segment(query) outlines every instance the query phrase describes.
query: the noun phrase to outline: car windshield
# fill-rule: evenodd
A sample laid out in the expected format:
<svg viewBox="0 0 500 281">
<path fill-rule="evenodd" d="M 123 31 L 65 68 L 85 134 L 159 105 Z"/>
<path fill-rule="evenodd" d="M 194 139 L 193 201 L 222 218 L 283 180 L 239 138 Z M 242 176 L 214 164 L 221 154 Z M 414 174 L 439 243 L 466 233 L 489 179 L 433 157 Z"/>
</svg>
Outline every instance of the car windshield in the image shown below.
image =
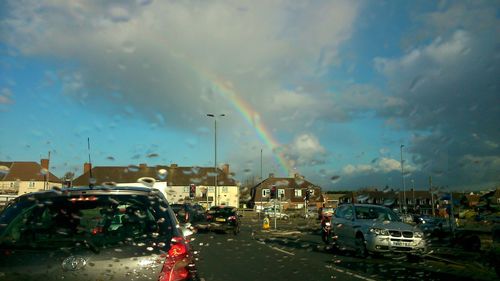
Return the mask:
<svg viewBox="0 0 500 281">
<path fill-rule="evenodd" d="M 390 221 L 397 222 L 401 221 L 400 217 L 395 213 L 389 209 L 375 206 L 357 206 L 355 207 L 356 219 L 368 220 L 381 221 Z"/>
<path fill-rule="evenodd" d="M 31 200 L 24 200 L 8 208 L 0 217 L 0 247 L 21 247 L 54 248 L 72 245 L 76 242 L 100 247 L 107 246 L 116 246 L 125 243 L 135 243 L 152 239 L 161 235 L 164 238 L 174 236 L 170 221 L 160 220 L 164 215 L 158 202 L 154 203 L 146 196 L 100 196 L 68 197 L 50 197 L 39 201 Z"/>
<path fill-rule="evenodd" d="M 261 281 L 344 280 L 497 280 L 500 275 L 500 254 L 493 250 L 493 231 L 500 223 L 500 0 L 0 0 L 0 242 L 11 249 L 0 248 L 0 280 L 162 280 L 171 279 Z M 152 253 L 146 248 L 160 249 L 154 236 L 164 233 L 174 248 L 160 253 L 186 262 L 186 267 L 171 267 L 138 258 Z M 99 199 L 85 202 L 46 201 L 39 193 L 52 192 L 63 197 L 66 190 L 87 190 Z M 63 260 L 72 265 L 79 251 L 88 252 L 89 247 L 114 251 L 81 257 L 82 268 L 61 270 Z M 142 276 L 136 269 L 153 264 L 165 269 L 164 276 Z M 140 216 L 139 231 L 125 231 L 131 213 Z M 135 244 L 145 251 L 131 251 L 138 259 L 115 261 Z M 155 190 L 154 198 L 141 198 L 143 190 Z M 13 267 L 31 276 L 7 275 Z M 157 207 L 153 202 L 158 194 L 167 204 Z M 186 277 L 187 268 L 200 274 Z M 174 230 L 162 229 L 162 219 Z M 372 238 L 383 240 L 383 245 L 373 243 Z M 91 276 L 102 269 L 107 275 Z M 122 197 L 113 192 L 123 187 Z M 75 246 L 70 252 L 56 250 Z M 50 276 L 59 270 L 64 276 Z M 88 275 L 76 279 L 77 272 Z M 19 200 L 24 195 L 35 199 Z M 330 229 L 323 224 L 331 219 Z M 130 188 L 141 192 L 129 194 Z"/>
</svg>

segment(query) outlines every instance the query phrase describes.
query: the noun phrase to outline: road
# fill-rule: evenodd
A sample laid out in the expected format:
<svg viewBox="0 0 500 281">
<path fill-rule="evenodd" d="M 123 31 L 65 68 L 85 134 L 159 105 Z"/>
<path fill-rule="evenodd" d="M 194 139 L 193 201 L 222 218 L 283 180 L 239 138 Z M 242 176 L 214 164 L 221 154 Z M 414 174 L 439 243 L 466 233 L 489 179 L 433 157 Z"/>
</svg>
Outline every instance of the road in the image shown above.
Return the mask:
<svg viewBox="0 0 500 281">
<path fill-rule="evenodd" d="M 473 263 L 461 263 L 457 261 L 434 258 L 428 258 L 417 261 L 410 261 L 404 256 L 357 258 L 348 251 L 338 252 L 332 252 L 325 248 L 321 241 L 320 236 L 309 231 L 298 231 L 290 230 L 289 224 L 294 222 L 281 222 L 277 230 L 287 228 L 289 230 L 265 232 L 261 231 L 261 226 L 258 220 L 246 218 L 243 222 L 240 235 L 214 233 L 210 232 L 195 234 L 191 243 L 198 254 L 198 270 L 202 279 L 206 281 L 284 280 L 288 281 L 301 280 L 418 280 L 497 280 L 492 270 Z"/>
</svg>

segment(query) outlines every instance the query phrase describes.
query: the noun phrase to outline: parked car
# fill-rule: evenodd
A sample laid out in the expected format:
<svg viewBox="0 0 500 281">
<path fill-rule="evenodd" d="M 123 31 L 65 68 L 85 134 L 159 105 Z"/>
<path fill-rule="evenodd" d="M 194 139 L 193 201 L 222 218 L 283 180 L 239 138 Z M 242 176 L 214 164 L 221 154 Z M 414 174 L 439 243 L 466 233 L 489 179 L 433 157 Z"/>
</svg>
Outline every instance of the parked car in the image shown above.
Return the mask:
<svg viewBox="0 0 500 281">
<path fill-rule="evenodd" d="M 289 219 L 289 215 L 277 209 L 275 211 L 274 208 L 267 208 L 265 209 L 264 210 L 264 214 L 270 218 L 274 218 L 275 217 L 278 219 L 288 220 Z"/>
<path fill-rule="evenodd" d="M 210 209 L 208 213 L 207 218 L 210 223 L 209 230 L 225 232 L 231 231 L 236 236 L 240 231 L 240 220 L 239 216 L 235 207 L 223 206 L 217 206 Z"/>
<path fill-rule="evenodd" d="M 47 191 L 25 194 L 12 201 L 0 214 L 0 270 L 2 280 L 102 280 L 112 278 L 116 280 L 197 280 L 196 269 L 191 249 L 181 228 L 177 228 L 175 216 L 164 196 L 156 189 L 136 187 L 93 188 L 89 187 Z"/>
<path fill-rule="evenodd" d="M 403 222 L 393 211 L 386 207 L 377 205 L 367 204 L 346 204 L 338 207 L 334 215 L 332 227 L 335 239 L 336 247 L 354 249 L 360 257 L 365 257 L 370 253 L 376 253 L 399 252 L 414 254 L 424 253 L 426 249 L 426 245 L 423 232 L 419 228 Z"/>
</svg>

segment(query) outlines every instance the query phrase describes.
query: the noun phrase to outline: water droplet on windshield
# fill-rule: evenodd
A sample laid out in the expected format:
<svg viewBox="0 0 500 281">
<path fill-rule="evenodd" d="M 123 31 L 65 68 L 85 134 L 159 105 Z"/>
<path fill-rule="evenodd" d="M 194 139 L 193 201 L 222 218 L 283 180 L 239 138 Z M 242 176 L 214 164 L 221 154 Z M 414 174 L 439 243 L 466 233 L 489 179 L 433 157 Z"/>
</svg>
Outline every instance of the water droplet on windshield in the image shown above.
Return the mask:
<svg viewBox="0 0 500 281">
<path fill-rule="evenodd" d="M 122 49 L 124 53 L 134 53 L 136 49 L 134 44 L 131 42 L 127 41 L 122 44 Z"/>
<path fill-rule="evenodd" d="M 159 156 L 159 154 L 155 153 L 150 153 L 152 154 L 148 154 L 147 157 L 148 158 L 155 158 Z"/>
<path fill-rule="evenodd" d="M 142 177 L 137 180 L 138 183 L 141 183 L 148 187 L 153 187 L 155 182 L 157 181 L 153 178 L 149 177 Z"/>
<path fill-rule="evenodd" d="M 8 174 L 10 170 L 7 166 L 0 166 L 0 176 L 2 176 Z"/>
<path fill-rule="evenodd" d="M 103 187 L 107 188 L 111 188 L 116 187 L 116 183 L 114 182 L 105 182 L 101 185 L 103 185 Z"/>
<path fill-rule="evenodd" d="M 109 156 L 105 159 L 112 161 L 116 160 L 115 159 L 113 156 Z"/>
<path fill-rule="evenodd" d="M 157 171 L 157 176 L 162 180 L 163 180 L 167 177 L 168 173 L 169 172 L 165 169 L 160 169 L 158 170 Z"/>
<path fill-rule="evenodd" d="M 135 165 L 129 165 L 127 169 L 129 170 L 127 171 L 134 172 L 138 172 L 139 170 L 139 166 Z"/>
<path fill-rule="evenodd" d="M 44 168 L 43 167 L 40 171 L 41 175 L 47 175 L 48 173 L 48 169 Z"/>
<path fill-rule="evenodd" d="M 335 183 L 339 181 L 340 180 L 340 176 L 339 175 L 335 175 L 330 178 L 330 179 L 332 183 Z"/>
</svg>

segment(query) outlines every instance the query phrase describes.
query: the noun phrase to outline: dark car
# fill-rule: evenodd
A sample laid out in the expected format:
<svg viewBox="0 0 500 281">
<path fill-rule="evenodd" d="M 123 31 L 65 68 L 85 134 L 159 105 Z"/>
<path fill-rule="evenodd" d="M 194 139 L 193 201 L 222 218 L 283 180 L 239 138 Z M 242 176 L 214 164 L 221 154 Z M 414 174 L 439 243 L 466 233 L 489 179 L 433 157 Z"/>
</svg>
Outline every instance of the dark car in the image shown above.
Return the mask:
<svg viewBox="0 0 500 281">
<path fill-rule="evenodd" d="M 15 199 L 0 214 L 0 264 L 1 280 L 107 280 L 111 277 L 115 280 L 197 280 L 197 275 L 190 247 L 181 229 L 177 227 L 175 217 L 164 196 L 155 189 L 134 187 L 97 188 L 75 188 L 26 194 Z"/>
<path fill-rule="evenodd" d="M 219 207 L 213 207 L 208 211 L 207 218 L 208 222 L 210 222 L 210 230 L 224 232 L 232 231 L 231 232 L 236 235 L 240 232 L 240 221 L 239 216 L 235 207 L 223 206 Z"/>
</svg>

